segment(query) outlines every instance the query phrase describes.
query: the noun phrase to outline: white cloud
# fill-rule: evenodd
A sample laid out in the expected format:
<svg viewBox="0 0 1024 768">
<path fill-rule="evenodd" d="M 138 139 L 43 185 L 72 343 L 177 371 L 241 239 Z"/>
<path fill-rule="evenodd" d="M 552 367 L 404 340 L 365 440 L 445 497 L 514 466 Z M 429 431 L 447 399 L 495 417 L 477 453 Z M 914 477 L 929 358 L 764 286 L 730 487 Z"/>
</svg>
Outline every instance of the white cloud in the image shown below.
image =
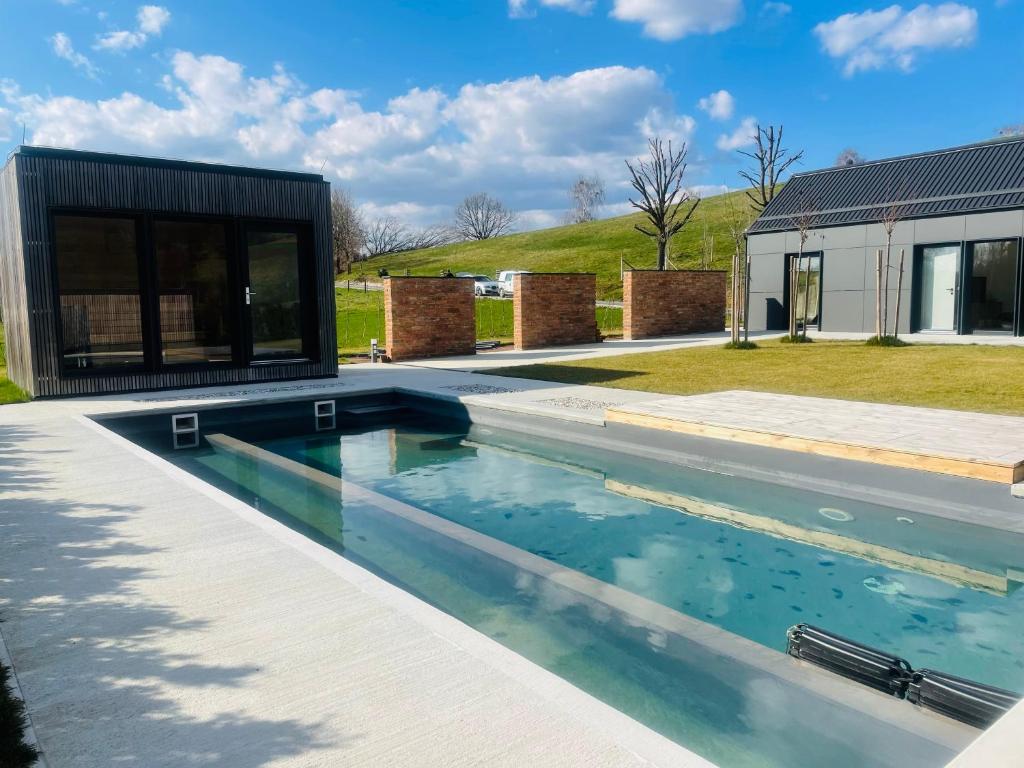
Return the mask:
<svg viewBox="0 0 1024 768">
<path fill-rule="evenodd" d="M 508 0 L 508 15 L 510 18 L 517 19 L 531 18 L 536 15 L 534 9 L 530 5 L 528 0 Z"/>
<path fill-rule="evenodd" d="M 769 16 L 780 17 L 788 15 L 792 10 L 792 6 L 784 2 L 778 2 L 769 0 L 762 5 L 761 12 L 762 16 Z"/>
<path fill-rule="evenodd" d="M 580 15 L 586 15 L 592 12 L 596 0 L 536 0 L 540 6 L 559 9 Z M 536 10 L 530 0 L 508 0 L 508 17 L 515 19 L 521 19 L 532 18 L 536 16 Z"/>
<path fill-rule="evenodd" d="M 715 33 L 730 28 L 739 22 L 743 11 L 742 0 L 614 0 L 611 16 L 622 21 L 642 23 L 645 35 L 664 41 L 676 40 L 692 34 Z"/>
<path fill-rule="evenodd" d="M 139 30 L 148 35 L 160 35 L 164 27 L 169 23 L 171 16 L 170 12 L 164 7 L 152 5 L 146 5 L 139 8 L 137 14 L 137 19 Z"/>
<path fill-rule="evenodd" d="M 596 0 L 539 0 L 540 4 L 547 7 L 557 8 L 581 15 L 589 14 L 593 9 Z"/>
<path fill-rule="evenodd" d="M 99 49 L 121 52 L 142 46 L 152 36 L 159 36 L 170 20 L 171 14 L 165 7 L 152 5 L 139 6 L 136 16 L 137 26 L 135 30 L 117 30 L 98 35 L 95 47 Z"/>
<path fill-rule="evenodd" d="M 58 57 L 71 63 L 74 68 L 82 70 L 87 76 L 94 79 L 98 77 L 99 70 L 93 64 L 87 56 L 75 50 L 72 42 L 69 36 L 62 32 L 57 32 L 50 40 L 54 52 Z"/>
<path fill-rule="evenodd" d="M 847 77 L 862 71 L 889 68 L 911 71 L 919 51 L 963 47 L 973 43 L 977 33 L 977 10 L 957 3 L 945 3 L 936 6 L 921 4 L 909 11 L 896 4 L 881 10 L 844 14 L 832 20 L 815 25 L 814 31 L 826 53 L 834 58 L 843 60 L 843 71 Z"/>
<path fill-rule="evenodd" d="M 732 151 L 752 145 L 755 141 L 757 130 L 757 120 L 752 117 L 746 117 L 741 122 L 739 126 L 731 133 L 721 134 L 716 141 L 716 147 L 723 151 Z"/>
<path fill-rule="evenodd" d="M 32 143 L 50 145 L 323 171 L 332 181 L 341 181 L 367 209 L 397 215 L 414 225 L 437 223 L 464 195 L 483 190 L 496 195 L 513 208 L 531 213 L 523 219 L 526 226 L 559 220 L 567 204 L 566 189 L 577 175 L 600 175 L 606 180 L 611 204 L 626 197 L 623 159 L 646 153 L 646 138 L 655 135 L 678 142 L 690 139 L 696 127 L 692 116 L 678 113 L 660 76 L 647 68 L 610 67 L 583 71 L 561 77 L 527 77 L 494 83 L 469 83 L 452 94 L 436 88 L 413 88 L 378 109 L 365 108 L 358 93 L 341 88 L 308 89 L 280 66 L 264 77 L 249 75 L 240 64 L 220 56 L 177 52 L 162 82 L 167 97 L 153 101 L 129 92 L 98 100 L 22 92 L 12 81 L 0 82 L 0 105 L 29 126 Z"/>
<path fill-rule="evenodd" d="M 9 142 L 13 140 L 14 136 L 15 122 L 11 111 L 4 108 L 0 108 L 0 142 Z"/>
<path fill-rule="evenodd" d="M 731 118 L 733 114 L 735 106 L 734 97 L 726 90 L 722 89 L 700 99 L 698 103 L 698 108 L 706 112 L 712 119 L 719 120 L 727 120 Z"/>
</svg>

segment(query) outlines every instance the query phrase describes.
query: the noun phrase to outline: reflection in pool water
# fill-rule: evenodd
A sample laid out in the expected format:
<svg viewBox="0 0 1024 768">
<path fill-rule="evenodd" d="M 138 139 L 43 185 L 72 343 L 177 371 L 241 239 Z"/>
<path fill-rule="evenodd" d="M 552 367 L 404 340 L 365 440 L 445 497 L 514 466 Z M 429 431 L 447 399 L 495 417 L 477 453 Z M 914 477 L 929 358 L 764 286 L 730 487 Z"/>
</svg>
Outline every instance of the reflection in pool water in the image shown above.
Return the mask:
<svg viewBox="0 0 1024 768">
<path fill-rule="evenodd" d="M 900 511 L 646 462 L 588 449 L 444 423 L 259 442 L 261 448 L 353 484 L 323 485 L 268 463 L 224 450 L 174 456 L 182 465 L 433 604 L 722 766 L 824 764 L 843 766 L 942 764 L 966 738 L 961 728 L 917 713 L 910 705 L 851 694 L 838 679 L 834 696 L 805 688 L 787 677 L 796 664 L 781 654 L 787 627 L 804 620 L 907 658 L 913 663 L 1008 687 L 1024 687 L 1021 595 L 1005 577 L 1021 541 L 943 520 L 899 523 Z M 489 554 L 415 517 L 424 512 L 530 556 Z M 412 506 L 407 516 L 388 512 L 375 494 Z M 717 627 L 764 646 L 754 646 L 701 628 Z M 844 510 L 848 520 L 820 514 L 821 509 Z"/>
</svg>

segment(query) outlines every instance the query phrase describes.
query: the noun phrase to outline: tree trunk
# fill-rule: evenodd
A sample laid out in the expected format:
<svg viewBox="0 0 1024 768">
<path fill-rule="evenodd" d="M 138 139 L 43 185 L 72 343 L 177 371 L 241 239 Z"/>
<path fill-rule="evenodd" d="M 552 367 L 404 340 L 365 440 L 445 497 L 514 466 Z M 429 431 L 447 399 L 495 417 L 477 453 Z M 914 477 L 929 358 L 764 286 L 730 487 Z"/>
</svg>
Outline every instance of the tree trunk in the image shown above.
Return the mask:
<svg viewBox="0 0 1024 768">
<path fill-rule="evenodd" d="M 807 263 L 804 267 L 804 326 L 801 332 L 806 340 L 807 337 L 807 311 L 808 313 L 807 301 L 811 296 L 811 258 L 809 255 L 806 260 Z"/>
<path fill-rule="evenodd" d="M 744 244 L 743 299 L 744 310 L 743 315 L 744 341 L 749 341 L 749 307 L 750 285 L 750 254 L 747 245 L 746 236 L 744 236 Z"/>
<path fill-rule="evenodd" d="M 665 239 L 658 237 L 658 248 L 657 267 L 658 271 L 666 269 L 666 248 L 667 244 Z"/>
<path fill-rule="evenodd" d="M 790 287 L 789 336 L 792 338 L 797 335 L 797 303 L 799 292 L 799 274 L 802 263 L 802 243 L 795 259 L 791 259 L 790 268 Z"/>
<path fill-rule="evenodd" d="M 889 275 L 891 268 L 891 233 L 887 235 L 887 241 L 885 263 L 882 288 L 883 292 L 883 335 L 888 336 L 888 287 Z"/>
<path fill-rule="evenodd" d="M 738 245 L 733 256 L 732 274 L 731 313 L 730 332 L 731 330 L 731 341 L 735 346 L 739 340 L 739 324 L 738 320 L 739 312 L 739 286 L 740 274 L 739 270 L 740 260 L 740 255 Z"/>
<path fill-rule="evenodd" d="M 880 340 L 882 336 L 881 321 L 881 282 L 882 260 L 882 250 L 878 249 L 876 253 L 876 291 L 875 324 L 875 335 Z"/>
<path fill-rule="evenodd" d="M 893 332 L 893 337 L 898 339 L 899 329 L 899 323 L 901 303 L 901 294 L 904 269 L 905 249 L 901 249 L 900 254 L 898 278 L 897 279 L 897 292 L 895 308 L 895 314 Z"/>
</svg>

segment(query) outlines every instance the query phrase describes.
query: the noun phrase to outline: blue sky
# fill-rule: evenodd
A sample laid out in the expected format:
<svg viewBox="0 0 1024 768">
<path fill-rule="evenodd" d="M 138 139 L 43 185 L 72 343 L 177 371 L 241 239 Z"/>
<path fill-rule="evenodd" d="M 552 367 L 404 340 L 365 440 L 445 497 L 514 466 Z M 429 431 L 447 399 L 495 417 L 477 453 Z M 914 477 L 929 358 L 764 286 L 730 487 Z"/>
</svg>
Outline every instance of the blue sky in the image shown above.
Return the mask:
<svg viewBox="0 0 1024 768">
<path fill-rule="evenodd" d="M 639 155 L 652 134 L 689 143 L 689 184 L 705 192 L 739 185 L 737 148 L 746 145 L 755 122 L 785 124 L 788 146 L 806 151 L 802 170 L 826 166 L 848 145 L 870 159 L 985 139 L 1007 124 L 1024 123 L 1024 0 L 972 0 L 927 4 L 721 0 L 469 0 L 344 2 L 166 1 L 158 5 L 98 0 L 0 0 L 0 144 L 6 153 L 20 142 L 23 129 L 31 143 L 320 171 L 350 192 L 369 216 L 394 215 L 416 226 L 444 221 L 462 195 L 487 190 L 521 211 L 523 228 L 555 223 L 567 207 L 566 190 L 577 175 L 599 174 L 608 186 L 608 214 L 623 212 L 627 189 L 622 159 Z"/>
</svg>

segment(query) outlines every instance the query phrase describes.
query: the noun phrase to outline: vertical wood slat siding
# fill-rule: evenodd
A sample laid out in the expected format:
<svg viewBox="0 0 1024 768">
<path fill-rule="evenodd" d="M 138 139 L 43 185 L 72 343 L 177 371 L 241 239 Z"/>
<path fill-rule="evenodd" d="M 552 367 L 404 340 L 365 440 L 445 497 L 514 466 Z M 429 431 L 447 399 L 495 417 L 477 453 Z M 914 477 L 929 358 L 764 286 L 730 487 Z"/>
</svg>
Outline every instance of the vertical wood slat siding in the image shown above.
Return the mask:
<svg viewBox="0 0 1024 768">
<path fill-rule="evenodd" d="M 15 381 L 35 396 L 41 397 L 256 382 L 337 375 L 336 331 L 333 262 L 331 257 L 329 184 L 319 179 L 269 177 L 166 166 L 16 154 L 8 165 L 5 177 L 14 166 L 18 171 L 20 200 L 11 200 L 8 192 L 2 199 L 5 234 L 21 203 L 25 259 L 11 259 L 6 245 L 3 252 L 5 286 L 8 262 L 24 264 L 24 296 L 4 297 L 5 313 L 24 306 L 30 348 L 35 354 L 35 367 L 24 363 L 23 370 L 33 372 L 30 385 Z M 318 324 L 319 363 L 269 364 L 244 367 L 150 373 L 72 376 L 63 375 L 54 294 L 56 276 L 53 269 L 49 211 L 55 207 L 262 219 L 275 219 L 313 222 L 314 281 Z"/>
<path fill-rule="evenodd" d="M 0 170 L 0 309 L 2 309 L 6 342 L 7 375 L 12 381 L 31 395 L 34 390 L 31 357 L 32 346 L 29 334 L 29 317 L 20 206 L 19 201 L 16 163 L 12 161 Z"/>
</svg>

